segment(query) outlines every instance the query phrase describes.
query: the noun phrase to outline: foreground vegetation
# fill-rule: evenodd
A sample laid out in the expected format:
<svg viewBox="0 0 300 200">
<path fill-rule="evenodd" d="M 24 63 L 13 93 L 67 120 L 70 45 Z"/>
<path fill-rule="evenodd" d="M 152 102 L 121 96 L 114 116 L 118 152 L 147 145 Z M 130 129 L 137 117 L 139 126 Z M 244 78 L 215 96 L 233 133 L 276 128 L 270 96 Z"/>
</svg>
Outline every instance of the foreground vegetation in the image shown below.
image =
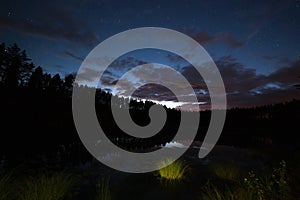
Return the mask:
<svg viewBox="0 0 300 200">
<path fill-rule="evenodd" d="M 237 182 L 233 183 L 223 182 L 216 184 L 215 185 L 209 182 L 206 185 L 203 189 L 203 193 L 201 199 L 231 200 L 237 200 L 241 199 L 246 200 L 281 199 L 279 200 L 289 199 L 293 199 L 288 175 L 286 163 L 285 161 L 281 161 L 279 167 L 273 169 L 271 174 L 265 174 L 258 176 L 255 172 L 251 171 L 248 174 L 248 176 L 242 179 L 238 180 L 236 175 L 234 177 Z M 233 176 L 227 176 L 228 180 L 232 180 Z M 230 174 L 234 174 L 229 170 L 227 170 Z M 217 175 L 219 174 L 218 168 Z M 230 168 L 234 170 L 236 168 Z"/>
<path fill-rule="evenodd" d="M 138 188 L 134 188 L 136 184 L 143 188 L 153 192 L 158 186 L 160 194 L 156 199 L 170 198 L 165 194 L 170 192 L 176 200 L 178 195 L 185 186 L 181 181 L 186 180 L 189 187 L 196 187 L 200 188 L 201 193 L 193 193 L 194 199 L 236 200 L 240 199 L 247 200 L 280 199 L 296 199 L 297 195 L 293 190 L 292 184 L 296 184 L 289 171 L 286 162 L 282 161 L 275 167 L 266 171 L 249 171 L 245 177 L 243 171 L 231 162 L 227 163 L 223 162 L 213 163 L 207 167 L 212 170 L 214 178 L 208 179 L 204 184 L 195 182 L 189 183 L 188 181 L 192 178 L 193 174 L 186 171 L 191 167 L 185 162 L 179 160 L 161 169 L 157 172 L 149 174 L 141 174 L 143 182 L 135 180 L 135 183 L 125 181 L 122 183 L 111 183 L 109 176 L 104 176 L 96 181 L 92 182 L 92 188 L 90 198 L 79 196 L 84 182 L 89 182 L 89 180 L 83 179 L 78 179 L 78 174 L 74 173 L 72 174 L 63 172 L 43 173 L 33 176 L 19 178 L 13 173 L 9 172 L 0 174 L 0 200 L 8 199 L 33 200 L 52 200 L 75 199 L 86 199 L 101 200 L 120 199 L 115 197 L 114 191 L 121 191 L 123 199 L 129 199 L 135 192 L 139 193 Z M 172 183 L 172 188 L 168 184 L 159 189 L 161 179 Z M 130 186 L 133 192 L 124 193 Z M 144 199 L 149 199 L 146 194 L 141 193 Z M 158 174 L 160 179 L 154 179 Z M 167 160 L 164 164 L 169 164 Z"/>
<path fill-rule="evenodd" d="M 97 183 L 96 186 L 96 193 L 95 200 L 110 200 L 111 198 L 111 194 L 109 186 L 109 179 L 107 178 L 102 178 L 102 180 Z"/>
<path fill-rule="evenodd" d="M 172 182 L 181 181 L 185 177 L 187 172 L 189 169 L 188 165 L 183 161 L 181 160 L 177 160 L 174 162 L 173 163 L 171 159 L 168 159 L 163 161 L 159 164 L 159 168 L 160 168 L 158 171 L 159 177 L 160 177 L 162 181 Z"/>
</svg>

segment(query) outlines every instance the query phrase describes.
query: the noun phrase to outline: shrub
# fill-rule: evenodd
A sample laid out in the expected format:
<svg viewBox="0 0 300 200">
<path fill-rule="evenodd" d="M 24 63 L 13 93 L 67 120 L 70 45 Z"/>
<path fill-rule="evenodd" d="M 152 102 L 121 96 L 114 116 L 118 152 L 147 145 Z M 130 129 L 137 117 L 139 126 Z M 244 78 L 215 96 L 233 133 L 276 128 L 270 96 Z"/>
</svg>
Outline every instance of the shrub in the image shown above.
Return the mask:
<svg viewBox="0 0 300 200">
<path fill-rule="evenodd" d="M 213 185 L 209 183 L 202 189 L 203 193 L 200 199 L 232 200 L 240 200 L 238 199 L 249 200 L 278 199 L 291 199 L 291 192 L 288 180 L 286 162 L 281 160 L 279 167 L 273 169 L 271 175 L 262 176 L 258 176 L 251 170 L 248 175 L 243 182 L 235 182 L 239 184 L 234 184 L 230 186 L 226 185 L 225 187 L 217 187 L 218 185 Z M 221 175 L 225 175 L 222 172 Z M 231 175 L 228 177 L 232 177 Z"/>
<path fill-rule="evenodd" d="M 96 184 L 96 196 L 95 200 L 110 200 L 111 198 L 111 196 L 109 186 L 109 178 L 104 178 Z"/>
<path fill-rule="evenodd" d="M 160 168 L 158 172 L 160 177 L 165 180 L 170 181 L 179 181 L 183 179 L 184 179 L 184 177 L 189 168 L 189 167 L 184 161 L 178 160 L 174 162 L 170 159 L 169 159 L 162 161 L 159 165 Z"/>
<path fill-rule="evenodd" d="M 257 177 L 254 172 L 249 172 L 249 176 L 243 180 L 247 188 L 250 192 L 254 192 L 258 200 L 259 199 L 289 199 L 290 197 L 290 188 L 288 184 L 288 179 L 287 175 L 286 162 L 281 160 L 279 168 L 274 168 L 272 173 L 271 176 L 261 177 Z"/>
<path fill-rule="evenodd" d="M 5 174 L 0 174 L 0 200 L 4 200 L 8 199 L 8 197 L 10 193 L 11 174 L 9 173 L 3 173 Z"/>
<path fill-rule="evenodd" d="M 239 166 L 231 162 L 220 162 L 218 163 L 213 163 L 211 166 L 212 171 L 213 169 L 214 174 L 218 176 L 219 178 L 228 180 L 233 181 L 238 181 L 241 176 L 242 172 Z"/>
<path fill-rule="evenodd" d="M 209 183 L 203 188 L 203 193 L 200 199 L 205 200 L 248 200 L 255 200 L 255 195 L 244 188 L 242 187 L 232 188 L 234 189 L 227 188 L 222 190 L 213 185 Z"/>
<path fill-rule="evenodd" d="M 61 200 L 65 198 L 67 194 L 70 190 L 73 184 L 74 180 L 71 175 L 67 175 L 63 173 L 54 173 L 50 175 L 48 174 L 46 175 L 44 174 L 37 177 L 31 178 L 23 183 L 23 187 L 21 187 L 21 191 L 17 194 L 17 199 L 24 200 Z"/>
</svg>

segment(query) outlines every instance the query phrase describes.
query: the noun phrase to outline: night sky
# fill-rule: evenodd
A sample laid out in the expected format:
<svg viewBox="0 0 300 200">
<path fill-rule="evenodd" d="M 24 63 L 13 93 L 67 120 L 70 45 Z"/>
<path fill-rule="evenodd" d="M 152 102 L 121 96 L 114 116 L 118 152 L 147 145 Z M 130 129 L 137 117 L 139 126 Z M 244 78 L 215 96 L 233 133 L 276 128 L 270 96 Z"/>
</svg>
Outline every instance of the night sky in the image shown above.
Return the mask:
<svg viewBox="0 0 300 200">
<path fill-rule="evenodd" d="M 129 29 L 141 27 L 161 27 L 173 29 L 189 35 L 202 45 L 215 61 L 222 75 L 227 93 L 228 107 L 241 106 L 249 106 L 276 103 L 300 97 L 300 91 L 295 89 L 293 85 L 300 81 L 300 0 L 266 1 L 177 1 L 136 1 L 124 0 L 120 1 L 102 0 L 43 1 L 35 0 L 20 1 L 14 0 L 0 2 L 0 41 L 8 44 L 17 43 L 21 48 L 25 49 L 36 66 L 42 66 L 45 71 L 52 74 L 60 73 L 62 77 L 66 74 L 76 72 L 79 68 L 83 60 L 92 49 L 102 41 L 115 34 Z M 201 102 L 208 102 L 209 96 L 202 81 L 195 75 L 190 65 L 176 56 L 167 52 L 148 49 L 143 51 L 136 51 L 123 56 L 114 62 L 111 67 L 110 75 L 103 79 L 101 87 L 113 91 L 112 84 L 122 73 L 140 63 L 156 62 L 169 65 L 184 74 L 195 87 L 195 91 Z M 144 98 L 155 99 L 159 101 L 174 100 L 164 88 L 148 86 L 135 95 Z"/>
</svg>

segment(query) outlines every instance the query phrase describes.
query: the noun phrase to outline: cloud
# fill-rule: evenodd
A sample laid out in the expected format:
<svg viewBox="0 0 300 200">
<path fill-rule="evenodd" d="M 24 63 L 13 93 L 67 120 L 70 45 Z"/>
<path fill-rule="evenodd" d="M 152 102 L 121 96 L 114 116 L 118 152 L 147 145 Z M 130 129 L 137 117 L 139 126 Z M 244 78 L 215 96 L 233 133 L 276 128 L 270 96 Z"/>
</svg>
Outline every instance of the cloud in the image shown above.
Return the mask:
<svg viewBox="0 0 300 200">
<path fill-rule="evenodd" d="M 236 48 L 240 47 L 244 45 L 244 42 L 242 41 L 236 40 L 233 36 L 232 34 L 228 33 L 217 33 L 215 36 L 215 42 L 219 43 L 223 43 L 228 46 L 232 48 Z"/>
<path fill-rule="evenodd" d="M 68 51 L 64 51 L 63 54 L 75 60 L 80 61 L 82 62 L 84 59 L 85 58 L 76 55 Z"/>
<path fill-rule="evenodd" d="M 122 57 L 117 59 L 109 65 L 109 66 L 103 74 L 104 77 L 109 77 L 109 79 L 101 78 L 101 84 L 104 86 L 111 86 L 124 74 L 128 71 L 139 65 L 146 64 L 147 62 L 137 59 L 133 57 L 129 56 L 130 57 Z"/>
<path fill-rule="evenodd" d="M 99 72 L 96 70 L 94 70 L 90 68 L 85 68 L 82 73 L 79 74 L 80 80 L 77 81 L 85 83 L 88 82 L 96 82 L 94 81 L 98 80 Z"/>
<path fill-rule="evenodd" d="M 65 69 L 62 65 L 58 64 L 55 65 L 51 67 L 54 69 L 55 73 L 60 72 L 58 73 L 64 74 L 68 74 L 69 73 L 67 69 L 66 71 Z"/>
<path fill-rule="evenodd" d="M 278 82 L 283 84 L 287 86 L 290 86 L 299 82 L 300 68 L 300 62 L 298 61 L 297 61 L 293 63 L 288 67 L 283 67 L 272 73 L 268 76 L 269 80 Z"/>
<path fill-rule="evenodd" d="M 220 32 L 213 35 L 205 31 L 197 31 L 194 29 L 181 29 L 183 30 L 178 30 L 180 31 L 187 34 L 198 42 L 202 45 L 211 44 L 223 44 L 228 46 L 229 47 L 234 48 L 238 48 L 244 45 L 244 41 L 241 41 L 234 38 L 234 36 L 230 33 L 222 33 Z"/>
<path fill-rule="evenodd" d="M 224 56 L 215 62 L 222 76 L 227 94 L 228 103 L 228 107 L 239 107 L 270 104 L 286 101 L 296 98 L 300 99 L 300 92 L 293 86 L 299 82 L 300 68 L 300 62 L 294 62 L 288 67 L 282 67 L 268 75 L 262 75 L 257 73 L 255 69 L 247 68 L 241 63 L 231 56 Z M 205 91 L 206 87 L 202 78 L 192 66 L 187 66 L 183 68 L 183 73 L 187 78 L 193 87 L 198 89 L 203 88 Z M 209 95 L 201 93 L 197 97 L 203 101 L 208 101 Z"/>
<path fill-rule="evenodd" d="M 144 85 L 134 92 L 133 97 L 142 98 L 146 98 L 159 101 L 177 101 L 177 99 L 176 97 L 171 91 L 164 87 L 160 85 L 154 84 L 148 84 Z"/>
<path fill-rule="evenodd" d="M 287 57 L 283 56 L 275 55 L 264 55 L 260 57 L 264 58 L 263 59 L 271 61 L 274 61 L 280 64 L 284 64 L 289 65 L 293 63 L 293 61 Z"/>
<path fill-rule="evenodd" d="M 89 64 L 86 65 L 88 65 L 80 74 L 80 78 L 79 82 L 82 84 L 88 84 L 99 82 L 98 87 L 105 88 L 112 90 L 113 91 L 118 91 L 115 89 L 113 89 L 113 87 L 123 74 L 135 67 L 139 65 L 146 64 L 146 62 L 140 60 L 130 56 L 128 57 L 121 57 L 117 59 L 108 66 L 103 73 L 101 78 L 100 81 L 99 80 L 99 75 L 100 71 L 93 68 L 93 63 L 89 68 Z M 73 54 L 73 53 L 66 51 L 65 50 L 64 54 L 72 58 L 77 60 L 82 61 L 82 58 Z M 123 82 L 123 86 L 124 88 L 127 84 L 127 83 Z M 101 63 L 96 63 L 97 66 L 101 66 Z M 120 92 L 124 89 L 120 88 Z M 97 59 L 96 62 L 98 61 Z"/>
<path fill-rule="evenodd" d="M 249 68 L 247 68 L 241 63 L 231 56 L 224 56 L 215 62 L 219 69 L 226 87 L 228 92 L 245 91 L 250 90 L 263 84 L 267 81 L 265 76 L 263 75 L 259 75 L 257 74 L 255 69 Z"/>
<path fill-rule="evenodd" d="M 131 56 L 126 56 L 128 57 L 121 57 L 117 59 L 108 67 L 107 71 L 108 71 L 114 75 L 114 76 L 119 77 L 124 73 L 137 66 L 148 63 L 144 61 L 143 61 Z"/>
<path fill-rule="evenodd" d="M 296 62 L 292 63 L 289 67 L 282 67 L 272 73 L 268 75 L 261 75 L 257 74 L 255 70 L 246 68 L 241 64 L 235 60 L 225 61 L 225 62 L 221 60 L 217 64 L 223 77 L 225 84 L 226 89 L 228 93 L 228 100 L 230 107 L 237 106 L 248 106 L 269 104 L 281 102 L 290 100 L 294 98 L 300 98 L 300 92 L 295 89 L 293 85 L 297 83 L 297 78 L 300 73 L 300 63 Z"/>
<path fill-rule="evenodd" d="M 299 82 L 300 70 L 300 62 L 293 62 L 287 67 L 282 67 L 268 75 L 260 74 L 254 69 L 247 67 L 230 55 L 222 57 L 215 62 L 222 76 L 227 94 L 228 107 L 240 107 L 271 104 L 286 101 L 296 98 L 300 99 L 300 91 L 293 86 Z M 172 84 L 181 90 L 185 90 L 186 85 L 176 82 L 168 75 L 170 71 L 163 69 L 159 69 L 155 71 L 147 71 L 147 73 L 138 70 L 133 72 L 131 76 L 121 81 L 118 88 L 114 87 L 119 78 L 127 71 L 140 64 L 146 63 L 133 57 L 126 57 L 128 58 L 117 59 L 107 70 L 101 79 L 102 88 L 108 88 L 120 95 L 124 94 L 127 88 L 134 86 L 138 83 L 142 83 L 145 80 L 157 80 L 162 79 L 169 84 Z M 208 109 L 210 106 L 210 98 L 207 87 L 202 77 L 193 66 L 189 65 L 180 69 L 182 74 L 193 88 L 201 105 L 198 106 L 202 109 Z M 157 84 L 147 84 L 138 88 L 133 95 L 134 97 L 143 98 L 159 101 L 167 101 L 178 102 L 177 97 L 168 89 Z M 90 70 L 84 71 L 84 77 L 93 81 L 97 75 L 96 71 Z M 192 105 L 186 103 L 180 106 L 184 109 L 189 109 Z M 282 66 L 287 66 L 287 63 Z"/>
<path fill-rule="evenodd" d="M 213 43 L 215 40 L 216 39 L 215 36 L 211 35 L 210 36 L 207 32 L 203 31 L 204 32 L 199 32 L 191 35 L 193 39 L 194 39 L 201 44 L 205 45 L 203 44 Z"/>
<path fill-rule="evenodd" d="M 0 27 L 20 32 L 24 34 L 35 35 L 46 38 L 56 40 L 65 40 L 65 41 L 78 43 L 88 47 L 93 46 L 98 43 L 98 39 L 94 31 L 90 29 L 88 25 L 77 17 L 68 9 L 56 8 L 49 7 L 43 12 L 34 17 L 30 18 L 18 16 L 10 16 L 4 15 L 0 16 Z M 40 13 L 41 11 L 36 10 Z"/>
</svg>

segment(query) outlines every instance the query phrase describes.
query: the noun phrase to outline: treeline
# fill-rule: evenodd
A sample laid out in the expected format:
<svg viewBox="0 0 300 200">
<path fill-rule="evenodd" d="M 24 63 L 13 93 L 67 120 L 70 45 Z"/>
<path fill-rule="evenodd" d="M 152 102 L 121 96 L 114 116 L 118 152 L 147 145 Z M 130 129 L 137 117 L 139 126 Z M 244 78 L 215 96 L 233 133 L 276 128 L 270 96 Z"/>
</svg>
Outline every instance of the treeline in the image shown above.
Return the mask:
<svg viewBox="0 0 300 200">
<path fill-rule="evenodd" d="M 2 131 L 0 133 L 0 160 L 4 158 L 15 164 L 40 155 L 53 155 L 53 157 L 57 157 L 56 153 L 61 151 L 66 152 L 59 155 L 66 155 L 62 160 L 69 161 L 82 162 L 90 157 L 81 143 L 73 122 L 71 98 L 74 81 L 74 74 L 68 74 L 62 77 L 58 74 L 52 75 L 45 72 L 40 66 L 36 66 L 32 63 L 25 50 L 21 50 L 16 44 L 7 47 L 3 42 L 0 48 L 0 87 L 1 97 L 0 102 L 1 114 L 0 118 Z M 144 102 L 122 97 L 114 96 L 104 90 L 98 89 L 95 96 L 96 108 L 99 120 L 108 136 L 115 142 L 127 149 L 134 149 L 138 147 L 152 146 L 170 141 L 173 129 L 177 127 L 170 122 L 165 126 L 163 130 L 171 134 L 164 134 L 161 140 L 159 134 L 148 141 L 132 140 L 132 137 L 118 129 L 113 119 L 110 108 L 111 104 L 111 99 L 114 98 L 115 105 L 120 109 L 130 109 L 130 112 L 136 122 L 142 125 L 146 125 L 149 121 L 147 112 L 154 103 L 149 101 Z M 77 86 L 87 90 L 93 90 L 85 86 Z M 167 112 L 177 112 L 170 110 Z M 115 138 L 125 138 L 119 140 Z M 129 139 L 133 142 L 128 143 Z"/>
<path fill-rule="evenodd" d="M 71 96 L 74 81 L 75 77 L 72 73 L 66 75 L 62 77 L 58 74 L 52 75 L 44 71 L 42 67 L 40 66 L 37 67 L 32 63 L 25 50 L 20 49 L 16 43 L 10 46 L 6 46 L 4 42 L 0 46 L 0 85 L 1 89 L 8 89 L 8 91 L 14 92 L 19 89 L 25 89 L 37 91 L 44 91 L 52 93 L 54 92 L 57 94 L 64 94 L 67 96 Z M 131 107 L 140 110 L 144 110 L 154 104 L 153 102 L 149 101 L 144 102 L 131 99 L 124 97 L 120 97 L 111 95 L 110 93 L 100 89 L 97 89 L 96 95 L 96 99 L 99 103 L 106 104 L 110 104 L 112 98 L 114 98 L 114 102 L 119 106 L 123 108 L 127 108 Z M 90 89 L 86 86 L 80 86 L 86 89 Z"/>
<path fill-rule="evenodd" d="M 51 75 L 45 72 L 40 66 L 36 67 L 27 55 L 25 50 L 21 50 L 16 44 L 9 46 L 1 43 L 0 50 L 0 108 L 1 112 L 0 119 L 1 124 L 0 139 L 0 159 L 6 159 L 13 165 L 30 160 L 34 157 L 44 155 L 52 156 L 55 162 L 59 161 L 67 163 L 82 162 L 92 158 L 80 142 L 73 120 L 71 98 L 74 81 L 74 74 L 68 74 L 62 78 L 59 74 Z M 289 102 L 250 108 L 237 108 L 228 110 L 224 128 L 218 143 L 243 147 L 256 145 L 297 146 L 297 138 L 299 133 L 300 109 L 300 100 L 294 100 Z M 118 146 L 131 151 L 137 151 L 164 144 L 173 138 L 177 132 L 180 122 L 180 111 L 165 108 L 168 116 L 167 121 L 161 131 L 153 137 L 142 139 L 133 137 L 119 129 L 112 116 L 111 109 L 111 99 L 114 98 L 115 105 L 120 109 L 129 109 L 133 120 L 142 127 L 151 122 L 148 114 L 149 108 L 155 103 L 148 101 L 144 102 L 112 95 L 108 92 L 98 89 L 95 96 L 95 106 L 99 123 L 108 137 Z M 205 136 L 210 120 L 210 111 L 201 111 L 199 127 L 196 139 L 201 141 Z M 88 90 L 93 90 L 85 86 L 75 86 Z M 189 111 L 190 115 L 196 114 Z"/>
<path fill-rule="evenodd" d="M 228 110 L 224 128 L 219 143 L 241 146 L 269 146 L 269 145 L 278 147 L 285 146 L 293 147 L 298 146 L 296 140 L 297 142 L 299 135 L 300 107 L 300 101 L 295 99 L 291 100 L 291 101 L 268 105 L 249 108 L 236 108 Z"/>
<path fill-rule="evenodd" d="M 74 79 L 74 75 L 70 74 L 66 75 L 63 80 L 58 73 L 52 76 L 50 74 L 43 71 L 42 67 L 39 66 L 37 67 L 32 63 L 25 50 L 21 50 L 16 43 L 10 46 L 6 46 L 4 42 L 0 46 L 0 85 L 2 88 L 6 88 L 12 91 L 18 88 L 30 88 L 39 90 L 43 90 L 47 89 L 55 91 L 63 91 L 68 92 L 71 90 Z"/>
</svg>

